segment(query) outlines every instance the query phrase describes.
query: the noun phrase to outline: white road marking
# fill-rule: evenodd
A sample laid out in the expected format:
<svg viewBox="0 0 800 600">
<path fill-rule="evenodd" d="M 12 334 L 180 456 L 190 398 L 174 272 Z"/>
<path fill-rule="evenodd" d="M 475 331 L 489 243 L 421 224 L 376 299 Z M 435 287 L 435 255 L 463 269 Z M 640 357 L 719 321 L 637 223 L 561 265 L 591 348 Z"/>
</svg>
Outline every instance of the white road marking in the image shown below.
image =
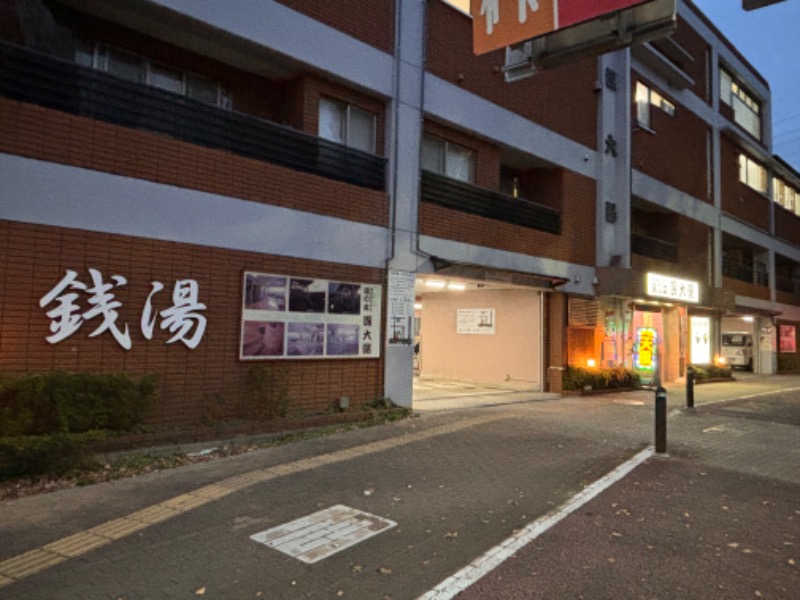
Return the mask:
<svg viewBox="0 0 800 600">
<path fill-rule="evenodd" d="M 739 400 L 755 398 L 789 392 L 796 391 L 800 390 L 800 387 L 793 387 L 791 388 L 785 388 L 754 394 L 736 397 L 731 400 Z"/>
<path fill-rule="evenodd" d="M 443 581 L 433 589 L 418 598 L 418 600 L 446 600 L 451 599 L 500 565 L 506 560 L 561 520 L 584 505 L 603 491 L 621 479 L 646 460 L 654 455 L 654 447 L 648 447 L 637 454 L 630 459 L 587 487 L 563 505 L 554 511 L 529 524 L 506 540 L 488 551 L 458 572 Z"/>
<path fill-rule="evenodd" d="M 337 505 L 251 536 L 253 540 L 307 563 L 311 564 L 330 556 L 389 529 L 396 526 L 396 522 L 342 505 Z"/>
</svg>

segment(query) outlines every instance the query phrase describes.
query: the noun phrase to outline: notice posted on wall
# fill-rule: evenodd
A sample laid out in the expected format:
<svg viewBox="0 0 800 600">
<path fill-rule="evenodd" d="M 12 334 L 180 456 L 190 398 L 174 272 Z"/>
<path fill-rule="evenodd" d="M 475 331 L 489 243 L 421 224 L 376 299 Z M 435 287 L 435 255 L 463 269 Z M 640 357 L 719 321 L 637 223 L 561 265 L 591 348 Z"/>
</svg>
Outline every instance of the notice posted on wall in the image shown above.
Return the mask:
<svg viewBox="0 0 800 600">
<path fill-rule="evenodd" d="M 414 327 L 415 274 L 410 272 L 390 270 L 388 275 L 387 320 L 387 345 L 408 345 L 412 343 Z"/>
<path fill-rule="evenodd" d="M 240 356 L 241 360 L 376 358 L 380 356 L 381 286 L 374 284 L 332 281 L 313 278 L 250 272 L 245 272 L 244 279 Z"/>
<path fill-rule="evenodd" d="M 479 309 L 457 309 L 457 334 L 495 335 L 495 308 L 481 308 Z"/>
</svg>

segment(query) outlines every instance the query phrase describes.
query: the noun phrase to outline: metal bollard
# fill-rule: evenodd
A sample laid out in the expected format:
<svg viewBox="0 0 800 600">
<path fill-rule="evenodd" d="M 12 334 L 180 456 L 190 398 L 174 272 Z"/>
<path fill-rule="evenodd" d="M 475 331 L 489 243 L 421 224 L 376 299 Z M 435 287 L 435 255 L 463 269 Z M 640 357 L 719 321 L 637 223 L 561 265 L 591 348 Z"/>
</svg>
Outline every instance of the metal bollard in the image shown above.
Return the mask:
<svg viewBox="0 0 800 600">
<path fill-rule="evenodd" d="M 686 375 L 686 401 L 687 409 L 694 409 L 694 387 L 695 385 L 694 370 L 692 367 L 688 367 Z"/>
<path fill-rule="evenodd" d="M 655 452 L 661 454 L 666 453 L 666 427 L 667 405 L 667 390 L 660 386 L 656 389 L 655 396 Z"/>
</svg>

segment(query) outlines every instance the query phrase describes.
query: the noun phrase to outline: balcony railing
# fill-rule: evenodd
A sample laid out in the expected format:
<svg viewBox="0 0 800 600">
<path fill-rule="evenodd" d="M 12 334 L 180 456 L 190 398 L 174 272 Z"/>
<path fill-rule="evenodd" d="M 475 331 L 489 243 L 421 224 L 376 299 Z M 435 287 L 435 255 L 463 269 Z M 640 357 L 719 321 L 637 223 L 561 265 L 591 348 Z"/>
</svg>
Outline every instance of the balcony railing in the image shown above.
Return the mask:
<svg viewBox="0 0 800 600">
<path fill-rule="evenodd" d="M 764 265 L 756 261 L 751 265 L 736 261 L 723 255 L 723 275 L 735 279 L 745 282 L 765 287 L 769 285 L 768 280 L 768 274 Z"/>
<path fill-rule="evenodd" d="M 631 234 L 631 252 L 635 254 L 665 261 L 674 262 L 678 262 L 678 249 L 676 244 L 641 234 Z"/>
<path fill-rule="evenodd" d="M 776 276 L 776 288 L 777 290 L 800 296 L 800 279 L 794 277 L 784 276 Z"/>
<path fill-rule="evenodd" d="M 21 102 L 29 103 L 126 127 L 148 130 L 205 147 L 226 150 L 239 155 L 367 188 L 385 190 L 386 159 L 351 149 L 274 123 L 211 106 L 192 99 L 155 88 L 126 81 L 108 74 L 12 45 L 0 43 L 0 95 Z"/>
<path fill-rule="evenodd" d="M 559 235 L 561 228 L 561 214 L 553 208 L 478 187 L 427 171 L 422 171 L 421 200 L 427 202 L 455 210 L 521 226 L 535 229 Z"/>
</svg>

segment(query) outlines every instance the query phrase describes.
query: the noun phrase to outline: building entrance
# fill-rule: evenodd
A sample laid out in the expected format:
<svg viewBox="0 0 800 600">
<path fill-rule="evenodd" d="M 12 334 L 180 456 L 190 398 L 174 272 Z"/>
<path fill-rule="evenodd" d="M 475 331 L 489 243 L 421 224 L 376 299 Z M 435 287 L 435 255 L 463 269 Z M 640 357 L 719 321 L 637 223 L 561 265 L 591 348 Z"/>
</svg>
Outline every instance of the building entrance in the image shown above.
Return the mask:
<svg viewBox="0 0 800 600">
<path fill-rule="evenodd" d="M 458 387 L 483 389 L 541 391 L 543 387 L 543 327 L 542 292 L 536 289 L 495 283 L 448 279 L 422 275 L 417 277 L 415 288 L 415 306 L 414 373 L 417 387 L 429 394 L 429 386 L 419 385 L 430 381 L 442 382 L 443 394 L 450 388 L 454 394 L 463 393 Z"/>
</svg>

